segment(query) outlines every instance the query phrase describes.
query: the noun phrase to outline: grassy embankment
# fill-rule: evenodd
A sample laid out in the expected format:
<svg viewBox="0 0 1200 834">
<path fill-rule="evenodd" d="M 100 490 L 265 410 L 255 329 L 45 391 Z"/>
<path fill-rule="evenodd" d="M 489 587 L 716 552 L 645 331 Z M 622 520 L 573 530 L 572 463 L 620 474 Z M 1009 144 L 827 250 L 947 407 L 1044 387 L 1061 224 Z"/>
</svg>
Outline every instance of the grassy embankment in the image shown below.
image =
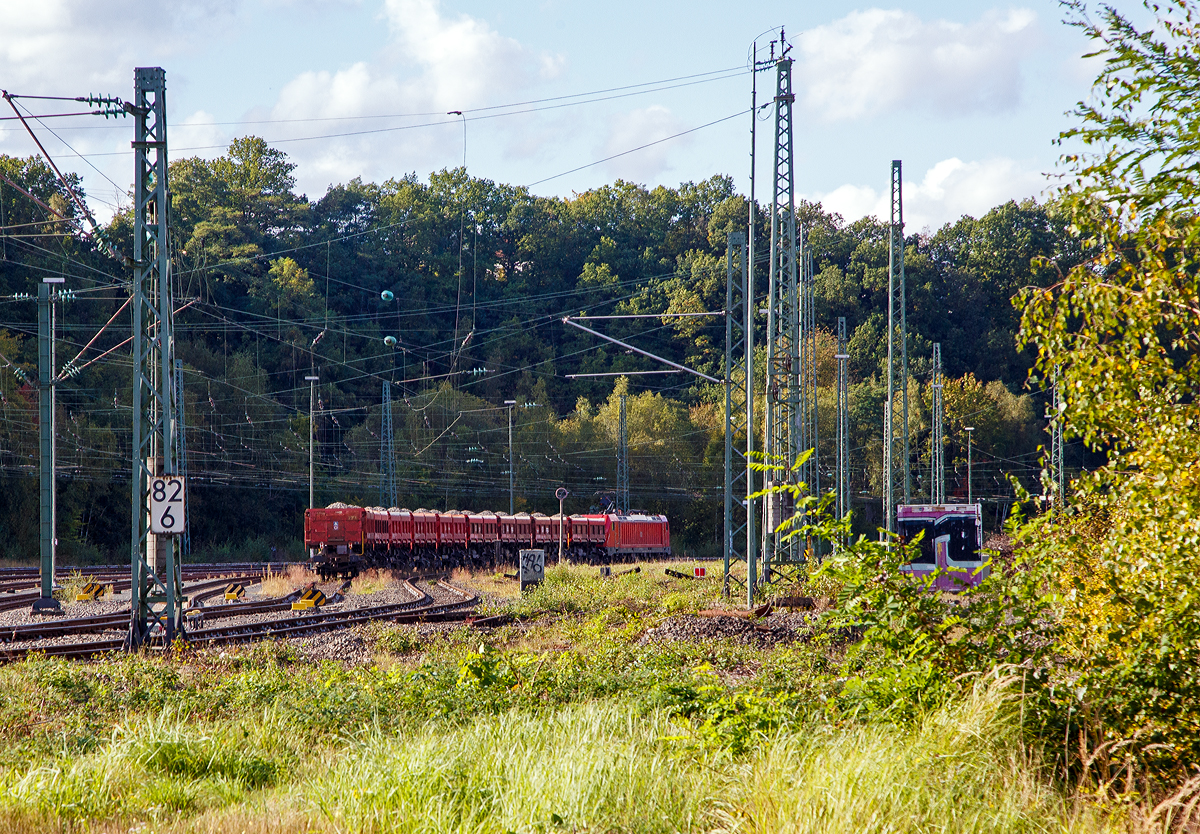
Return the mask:
<svg viewBox="0 0 1200 834">
<path fill-rule="evenodd" d="M 480 579 L 493 610 L 506 610 L 528 619 L 488 634 L 457 628 L 430 636 L 404 626 L 370 629 L 377 662 L 357 668 L 303 663 L 283 644 L 151 658 L 118 658 L 88 665 L 38 659 L 0 668 L 0 829 L 7 831 L 540 831 L 1099 831 L 1125 823 L 1062 791 L 1021 737 L 1019 692 L 1000 680 L 980 681 L 961 698 L 897 722 L 862 711 L 844 685 L 846 670 L 839 637 L 816 628 L 809 639 L 765 650 L 728 640 L 644 643 L 642 634 L 667 617 L 717 604 L 720 584 L 667 579 L 659 568 L 603 581 L 589 568 L 552 568 L 544 587 L 522 599 L 501 597 L 516 583 Z"/>
</svg>

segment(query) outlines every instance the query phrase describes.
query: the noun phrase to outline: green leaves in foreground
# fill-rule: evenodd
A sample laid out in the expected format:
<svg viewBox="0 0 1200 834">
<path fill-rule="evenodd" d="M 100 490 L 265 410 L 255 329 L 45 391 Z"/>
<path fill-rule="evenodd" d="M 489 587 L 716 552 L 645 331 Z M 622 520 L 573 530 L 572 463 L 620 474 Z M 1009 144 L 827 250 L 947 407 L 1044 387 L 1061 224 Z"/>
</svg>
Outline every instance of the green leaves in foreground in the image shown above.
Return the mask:
<svg viewBox="0 0 1200 834">
<path fill-rule="evenodd" d="M 1189 0 L 1146 4 L 1154 22 L 1142 29 L 1109 5 L 1101 7 L 1093 21 L 1079 2 L 1068 3 L 1075 24 L 1091 39 L 1103 64 L 1089 101 L 1075 112 L 1083 122 L 1061 138 L 1083 143 L 1084 153 L 1063 156 L 1069 177 L 1061 202 L 1091 256 L 1046 290 L 1028 290 L 1017 299 L 1023 314 L 1021 339 L 1038 350 L 1036 377 L 1059 386 L 1065 409 L 1058 415 L 1068 439 L 1078 438 L 1107 457 L 1106 465 L 1072 483 L 1071 509 L 1022 528 L 1017 542 L 1032 558 L 1051 562 L 1064 637 L 1058 646 L 1075 700 L 1071 717 L 1081 757 L 1096 762 L 1101 785 L 1143 766 L 1166 781 L 1193 774 L 1200 761 L 1200 600 L 1200 472 L 1195 451 L 1200 447 L 1200 307 L 1200 184 L 1196 164 L 1200 146 L 1195 107 L 1200 80 L 1196 6 Z"/>
</svg>

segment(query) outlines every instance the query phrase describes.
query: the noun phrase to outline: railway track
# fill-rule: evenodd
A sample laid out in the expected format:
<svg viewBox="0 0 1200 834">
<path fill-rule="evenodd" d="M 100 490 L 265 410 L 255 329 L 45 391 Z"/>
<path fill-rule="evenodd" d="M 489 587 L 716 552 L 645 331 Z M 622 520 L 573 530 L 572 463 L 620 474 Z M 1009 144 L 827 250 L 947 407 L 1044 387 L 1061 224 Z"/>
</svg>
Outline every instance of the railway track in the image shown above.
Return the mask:
<svg viewBox="0 0 1200 834">
<path fill-rule="evenodd" d="M 300 613 L 284 618 L 232 625 L 188 630 L 186 641 L 193 646 L 207 646 L 322 633 L 374 621 L 405 623 L 459 621 L 467 619 L 478 602 L 478 597 L 439 578 L 437 585 L 455 598 L 447 602 L 438 602 L 407 579 L 402 584 L 413 598 L 409 601 L 334 612 Z M 0 662 L 16 661 L 32 654 L 79 659 L 90 658 L 124 648 L 125 637 L 34 647 L 11 647 L 11 640 L 34 640 L 52 636 L 110 630 L 122 627 L 129 620 L 127 612 L 77 620 L 79 627 L 64 631 L 69 622 L 31 624 L 0 632 L 0 640 L 9 640 L 9 646 L 0 647 Z M 287 610 L 289 614 L 291 596 L 261 602 L 237 603 L 200 609 L 206 618 L 222 618 Z"/>
<path fill-rule="evenodd" d="M 0 630 L 0 642 L 14 642 L 24 640 L 34 640 L 73 634 L 87 634 L 122 628 L 128 625 L 131 612 L 128 607 L 120 611 L 85 617 L 65 619 L 50 619 L 40 622 L 20 624 Z M 278 600 L 229 604 L 211 608 L 205 607 L 188 609 L 203 612 L 206 617 L 219 618 L 259 612 L 287 606 L 297 594 L 293 593 Z M 230 582 L 240 582 L 248 585 L 261 582 L 260 575 L 225 577 L 189 588 L 190 597 L 194 602 L 223 592 Z"/>
<path fill-rule="evenodd" d="M 182 570 L 210 571 L 219 570 L 249 572 L 264 572 L 268 569 L 279 572 L 285 571 L 289 566 L 299 563 L 277 562 L 231 562 L 203 563 L 197 562 L 183 565 Z M 84 576 L 100 573 L 130 573 L 129 563 L 120 565 L 62 566 L 56 568 L 56 577 L 66 577 L 77 573 Z M 35 566 L 22 566 L 18 567 L 0 567 L 0 582 L 28 577 L 36 580 L 40 575 L 40 568 Z"/>
<path fill-rule="evenodd" d="M 13 610 L 32 605 L 40 596 L 38 584 L 38 573 L 36 568 L 17 568 L 13 569 L 0 569 L 0 611 Z M 247 563 L 207 565 L 201 564 L 185 566 L 180 572 L 184 583 L 202 580 L 253 576 L 260 580 L 269 570 L 287 570 L 283 563 Z M 56 579 L 69 578 L 77 573 L 91 581 L 95 581 L 107 586 L 112 586 L 114 593 L 128 591 L 132 584 L 131 572 L 129 568 L 118 569 L 106 566 L 102 568 L 73 569 L 56 571 Z M 29 573 L 29 578 L 9 578 L 8 572 L 15 571 Z"/>
</svg>

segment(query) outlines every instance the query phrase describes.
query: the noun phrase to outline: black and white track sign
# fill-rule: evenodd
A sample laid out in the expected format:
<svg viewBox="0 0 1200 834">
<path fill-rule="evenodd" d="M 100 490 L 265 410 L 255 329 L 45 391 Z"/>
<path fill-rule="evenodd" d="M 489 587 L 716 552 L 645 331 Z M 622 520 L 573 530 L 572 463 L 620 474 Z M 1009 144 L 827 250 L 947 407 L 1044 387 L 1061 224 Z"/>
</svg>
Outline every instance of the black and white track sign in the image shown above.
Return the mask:
<svg viewBox="0 0 1200 834">
<path fill-rule="evenodd" d="M 545 551 L 541 549 L 533 550 L 519 550 L 519 572 L 520 586 L 522 591 L 530 587 L 541 583 L 544 579 Z"/>
<path fill-rule="evenodd" d="M 174 476 L 153 477 L 150 482 L 150 530 L 156 534 L 181 534 L 185 527 L 185 478 Z"/>
</svg>

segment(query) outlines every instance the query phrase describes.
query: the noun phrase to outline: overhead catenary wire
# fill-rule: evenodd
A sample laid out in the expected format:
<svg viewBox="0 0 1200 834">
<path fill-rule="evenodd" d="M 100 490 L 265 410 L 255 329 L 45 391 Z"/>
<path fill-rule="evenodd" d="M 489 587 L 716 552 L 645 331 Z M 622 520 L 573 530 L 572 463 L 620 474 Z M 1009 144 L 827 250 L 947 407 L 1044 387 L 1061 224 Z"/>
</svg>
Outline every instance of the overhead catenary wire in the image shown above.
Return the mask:
<svg viewBox="0 0 1200 834">
<path fill-rule="evenodd" d="M 274 406 L 279 406 L 279 403 L 268 399 L 269 397 L 279 393 L 286 393 L 287 389 L 281 389 L 278 391 L 264 396 L 264 403 L 268 403 Z M 341 413 L 344 411 L 355 411 L 360 410 L 359 408 L 340 410 L 331 408 L 326 410 L 328 414 L 329 413 Z M 378 358 L 378 355 L 363 357 L 354 361 L 358 362 L 368 362 Z M 530 368 L 536 367 L 545 363 L 536 363 L 533 365 L 525 366 L 521 368 L 514 369 L 514 373 L 521 370 L 526 370 Z M 501 304 L 508 304 L 517 303 L 517 300 L 503 300 L 494 303 Z M 264 253 L 263 257 L 278 257 L 280 253 L 276 252 L 268 253 Z M 662 314 L 646 314 L 645 318 L 646 317 L 651 318 L 662 318 Z M 260 333 L 256 331 L 256 335 L 260 335 L 266 338 L 270 338 L 271 334 L 267 333 Z M 441 433 L 443 434 L 438 437 L 443 437 L 447 436 L 447 431 L 449 431 L 449 427 Z M 327 248 L 327 257 L 328 255 L 329 241 L 323 241 Z M 547 360 L 550 361 L 558 361 L 565 357 L 560 356 L 553 360 Z M 593 452 L 581 452 L 577 454 L 596 454 Z M 606 300 L 601 303 L 615 303 L 611 300 Z M 322 361 L 328 361 L 332 364 L 338 364 L 330 360 L 323 359 Z M 436 377 L 431 376 L 429 377 L 424 377 L 421 379 L 431 379 Z M 355 378 L 361 378 L 370 374 L 364 374 Z M 328 262 L 327 264 L 327 281 L 329 271 Z M 369 230 L 363 234 L 369 233 L 376 230 Z M 355 334 L 363 337 L 361 338 L 368 338 L 361 334 Z M 241 314 L 245 314 L 245 311 L 237 311 Z M 451 338 L 450 343 L 453 344 L 455 340 Z M 450 431 L 450 436 L 454 436 L 454 432 Z M 338 282 L 341 283 L 346 283 L 347 285 L 354 286 L 346 282 Z M 340 363 L 348 367 L 350 366 L 346 363 Z M 424 311 L 424 314 L 428 315 L 428 311 Z M 320 243 L 310 244 L 313 245 L 320 245 Z M 499 330 L 502 328 L 494 328 L 494 330 Z M 415 313 L 412 315 L 417 315 L 421 313 Z M 278 318 L 282 321 L 282 316 Z M 258 422 L 262 423 L 261 418 Z M 283 343 L 283 340 L 278 340 L 282 343 Z M 451 426 L 455 425 L 452 422 Z M 695 314 L 698 315 L 704 315 L 702 314 Z M 647 145 L 642 147 L 648 147 Z M 521 326 L 527 326 L 526 324 Z M 285 418 L 279 418 L 282 419 L 287 419 Z M 352 333 L 354 332 L 350 331 Z"/>
<path fill-rule="evenodd" d="M 64 139 L 56 133 L 53 129 L 41 122 L 41 117 L 35 116 L 30 116 L 36 121 L 76 156 L 83 160 L 86 164 L 108 181 L 117 191 L 117 193 L 122 193 L 124 189 L 114 181 L 106 174 L 73 147 Z M 115 208 L 119 208 L 116 204 L 104 200 L 105 204 Z"/>
<path fill-rule="evenodd" d="M 526 189 L 541 184 L 636 152 L 722 123 L 738 117 L 747 112 L 745 109 L 713 121 L 652 141 L 631 149 L 599 159 L 557 174 L 525 184 Z"/>
<path fill-rule="evenodd" d="M 462 109 L 466 113 L 476 113 L 606 94 L 652 87 L 637 94 L 651 93 L 693 85 L 685 84 L 668 87 L 658 86 L 696 79 L 723 80 L 743 75 L 749 70 L 739 67 L 729 67 L 721 69 L 670 78 L 579 93 Z M 390 113 L 282 119 L 261 119 L 209 122 L 215 126 L 302 123 L 399 118 L 414 118 L 443 115 L 444 110 L 403 113 Z M 82 98 L 36 96 L 12 94 L 12 98 L 22 98 L 73 101 L 86 101 Z M 75 114 L 41 114 L 43 118 L 50 116 L 68 116 L 103 115 L 104 111 L 89 111 Z M 18 120 L 14 117 L 0 117 L 0 120 Z M 711 76 L 723 76 L 718 79 Z"/>
</svg>

